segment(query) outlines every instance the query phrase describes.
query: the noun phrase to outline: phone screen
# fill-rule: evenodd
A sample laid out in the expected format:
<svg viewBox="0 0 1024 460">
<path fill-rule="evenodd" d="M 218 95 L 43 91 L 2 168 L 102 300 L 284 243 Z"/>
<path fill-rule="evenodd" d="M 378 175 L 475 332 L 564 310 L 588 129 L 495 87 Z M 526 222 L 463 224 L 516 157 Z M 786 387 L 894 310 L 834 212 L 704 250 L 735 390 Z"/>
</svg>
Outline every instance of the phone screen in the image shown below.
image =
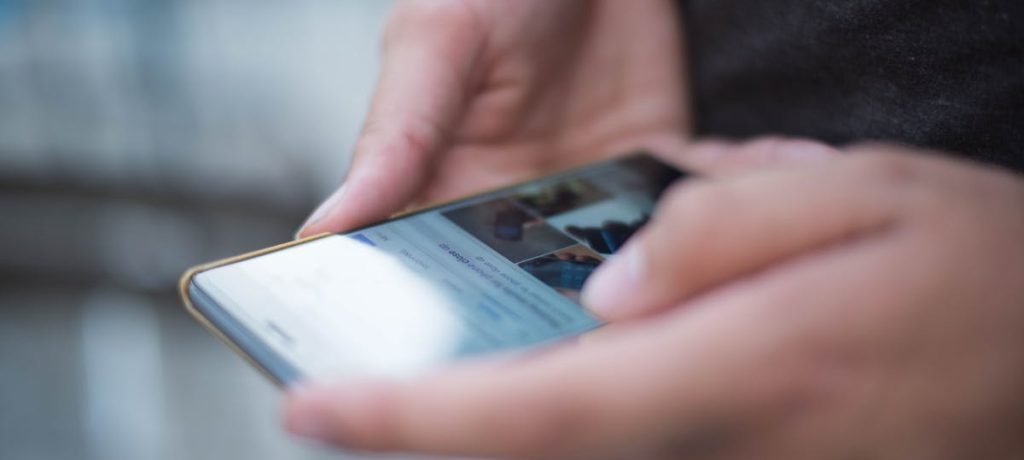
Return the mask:
<svg viewBox="0 0 1024 460">
<path fill-rule="evenodd" d="M 462 357 L 523 349 L 582 334 L 602 324 L 579 304 L 579 293 L 588 276 L 648 220 L 661 193 L 684 174 L 647 155 L 636 154 L 419 212 L 344 234 L 338 234 L 202 272 L 193 278 L 189 294 L 200 313 L 276 380 L 284 384 L 303 379 L 324 380 L 371 376 L 401 376 L 417 373 Z"/>
</svg>

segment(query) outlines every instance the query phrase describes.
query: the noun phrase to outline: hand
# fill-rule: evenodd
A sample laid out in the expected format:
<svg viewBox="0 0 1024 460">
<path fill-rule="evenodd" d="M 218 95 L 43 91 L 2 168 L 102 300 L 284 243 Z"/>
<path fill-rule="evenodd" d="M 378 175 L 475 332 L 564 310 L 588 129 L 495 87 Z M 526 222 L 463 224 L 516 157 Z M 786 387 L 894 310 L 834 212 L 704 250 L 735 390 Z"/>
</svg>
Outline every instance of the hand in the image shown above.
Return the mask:
<svg viewBox="0 0 1024 460">
<path fill-rule="evenodd" d="M 675 142 L 687 126 L 679 29 L 673 3 L 668 0 L 615 1 L 551 0 L 437 0 L 401 2 L 393 11 L 384 34 L 382 68 L 375 95 L 346 181 L 311 217 L 299 236 L 347 229 L 377 221 L 414 204 L 449 199 L 588 162 L 639 147 L 661 150 L 660 143 Z"/>
<path fill-rule="evenodd" d="M 287 424 L 293 431 L 353 448 L 504 457 L 563 458 L 1018 458 L 1024 454 L 1024 294 L 1024 181 L 1004 172 L 888 147 L 862 147 L 836 158 L 681 185 L 664 201 L 648 227 L 596 273 L 584 293 L 592 308 L 620 321 L 580 346 L 566 346 L 516 363 L 470 363 L 410 382 L 377 382 L 296 390 L 289 397 Z M 731 147 L 720 147 L 721 157 L 731 157 Z"/>
</svg>

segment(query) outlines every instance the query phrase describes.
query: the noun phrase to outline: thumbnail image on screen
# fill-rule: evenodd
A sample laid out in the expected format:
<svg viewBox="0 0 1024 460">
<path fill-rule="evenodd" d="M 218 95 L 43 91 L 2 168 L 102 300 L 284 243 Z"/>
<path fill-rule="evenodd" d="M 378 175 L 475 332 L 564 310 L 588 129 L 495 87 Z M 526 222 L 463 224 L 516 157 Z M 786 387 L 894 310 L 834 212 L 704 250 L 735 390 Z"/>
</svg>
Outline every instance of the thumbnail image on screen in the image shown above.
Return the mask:
<svg viewBox="0 0 1024 460">
<path fill-rule="evenodd" d="M 679 173 L 648 157 L 638 156 L 625 159 L 592 173 L 519 189 L 502 196 L 441 211 L 444 217 L 525 271 L 564 296 L 578 303 L 579 292 L 587 278 L 606 257 L 616 252 L 650 217 L 658 198 Z"/>
</svg>

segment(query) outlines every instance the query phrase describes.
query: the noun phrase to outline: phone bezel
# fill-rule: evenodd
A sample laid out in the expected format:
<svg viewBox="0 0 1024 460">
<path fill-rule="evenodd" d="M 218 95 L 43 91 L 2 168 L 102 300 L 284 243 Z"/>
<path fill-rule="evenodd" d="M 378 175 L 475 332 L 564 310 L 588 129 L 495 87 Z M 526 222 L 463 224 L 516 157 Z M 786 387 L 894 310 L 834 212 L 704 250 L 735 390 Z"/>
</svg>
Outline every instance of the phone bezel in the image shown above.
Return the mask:
<svg viewBox="0 0 1024 460">
<path fill-rule="evenodd" d="M 323 233 L 200 265 L 188 269 L 179 280 L 179 292 L 186 310 L 192 317 L 233 351 L 279 387 L 285 388 L 303 379 L 297 368 L 275 352 L 262 340 L 204 292 L 194 281 L 196 275 L 206 271 L 284 250 L 330 236 L 336 233 Z M 691 173 L 665 161 L 654 154 L 641 150 L 524 181 L 492 189 L 481 193 L 455 199 L 397 214 L 387 219 L 373 223 L 339 234 L 343 235 L 360 231 L 375 226 L 453 205 L 460 202 L 486 198 L 491 195 L 498 195 L 539 181 L 556 180 L 561 177 L 579 174 L 582 170 L 625 160 L 634 157 L 648 157 L 680 173 L 680 178 L 692 177 Z"/>
</svg>

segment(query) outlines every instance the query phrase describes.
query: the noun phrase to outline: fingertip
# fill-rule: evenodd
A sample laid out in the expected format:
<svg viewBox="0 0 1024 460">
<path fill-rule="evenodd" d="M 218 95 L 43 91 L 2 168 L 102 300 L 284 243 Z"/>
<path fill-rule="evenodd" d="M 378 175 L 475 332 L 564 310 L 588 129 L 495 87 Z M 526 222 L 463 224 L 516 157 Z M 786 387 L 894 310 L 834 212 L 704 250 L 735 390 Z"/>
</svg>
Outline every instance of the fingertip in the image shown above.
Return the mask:
<svg viewBox="0 0 1024 460">
<path fill-rule="evenodd" d="M 327 224 L 333 219 L 328 219 L 339 211 L 340 205 L 346 194 L 350 182 L 346 181 L 320 204 L 306 220 L 295 234 L 296 239 L 330 231 L 331 230 Z"/>
<path fill-rule="evenodd" d="M 318 235 L 337 232 L 336 230 L 332 230 L 329 225 L 322 223 L 315 224 L 305 224 L 296 231 L 293 236 L 293 240 L 300 240 Z"/>
<path fill-rule="evenodd" d="M 293 240 L 299 240 L 313 236 L 324 232 L 317 232 L 315 227 L 311 226 L 308 222 L 302 224 L 295 232 L 293 235 Z"/>
<path fill-rule="evenodd" d="M 646 261 L 643 246 L 634 240 L 622 248 L 619 253 L 608 259 L 588 278 L 581 293 L 581 301 L 586 308 L 600 317 L 605 319 L 612 320 L 631 315 L 639 300 L 637 294 L 643 281 Z"/>
<path fill-rule="evenodd" d="M 284 428 L 295 436 L 326 442 L 334 436 L 332 428 L 333 423 L 328 412 L 333 405 L 333 399 L 328 390 L 322 388 L 306 386 L 300 386 L 288 391 L 285 402 L 283 417 Z"/>
</svg>

